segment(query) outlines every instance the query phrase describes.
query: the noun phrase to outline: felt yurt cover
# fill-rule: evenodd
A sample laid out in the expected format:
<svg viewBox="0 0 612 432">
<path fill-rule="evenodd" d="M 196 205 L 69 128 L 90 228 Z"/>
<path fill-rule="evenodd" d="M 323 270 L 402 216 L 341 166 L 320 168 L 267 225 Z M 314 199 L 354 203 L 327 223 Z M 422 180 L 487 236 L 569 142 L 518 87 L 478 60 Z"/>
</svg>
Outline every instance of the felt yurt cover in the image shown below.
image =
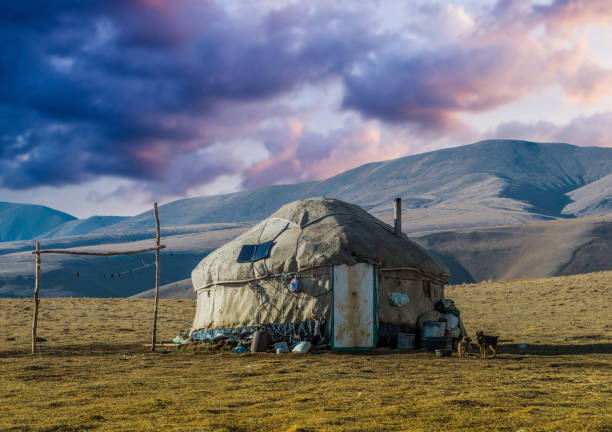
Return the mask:
<svg viewBox="0 0 612 432">
<path fill-rule="evenodd" d="M 273 323 L 303 322 L 328 317 L 331 304 L 329 270 L 331 266 L 343 264 L 368 263 L 382 270 L 413 271 L 443 285 L 448 279 L 449 273 L 441 261 L 404 236 L 397 237 L 392 228 L 356 205 L 330 198 L 312 198 L 286 204 L 275 213 L 249 230 L 206 256 L 192 272 L 192 282 L 198 298 L 198 305 L 193 329 L 231 328 Z M 305 295 L 296 297 L 289 290 L 289 280 L 295 276 L 309 276 L 301 279 Z"/>
</svg>

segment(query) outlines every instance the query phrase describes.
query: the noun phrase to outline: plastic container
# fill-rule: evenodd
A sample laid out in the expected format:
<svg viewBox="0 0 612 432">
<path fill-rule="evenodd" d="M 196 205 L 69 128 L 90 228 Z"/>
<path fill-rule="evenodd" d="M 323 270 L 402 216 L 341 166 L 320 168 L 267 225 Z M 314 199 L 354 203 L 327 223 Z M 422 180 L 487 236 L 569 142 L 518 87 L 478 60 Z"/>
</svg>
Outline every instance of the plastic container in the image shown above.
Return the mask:
<svg viewBox="0 0 612 432">
<path fill-rule="evenodd" d="M 287 353 L 289 352 L 289 348 L 286 342 L 279 342 L 274 344 L 274 348 L 276 353 L 278 354 L 283 353 Z"/>
<path fill-rule="evenodd" d="M 291 279 L 290 284 L 290 291 L 294 294 L 298 294 L 302 292 L 302 290 L 301 285 L 298 279 L 294 277 L 294 278 Z"/>
<path fill-rule="evenodd" d="M 416 335 L 411 333 L 405 333 L 399 332 L 397 338 L 397 348 L 400 349 L 414 349 L 415 347 L 415 343 Z"/>
<path fill-rule="evenodd" d="M 292 351 L 294 353 L 308 353 L 311 347 L 311 343 L 308 341 L 302 341 L 295 345 L 295 346 Z"/>
<path fill-rule="evenodd" d="M 456 328 L 459 324 L 459 317 L 451 313 L 446 313 L 442 315 L 446 320 L 446 327 L 450 329 L 452 329 Z"/>
<path fill-rule="evenodd" d="M 437 321 L 426 321 L 423 326 L 422 337 L 426 338 L 431 337 L 442 337 L 445 335 L 446 323 Z"/>
</svg>

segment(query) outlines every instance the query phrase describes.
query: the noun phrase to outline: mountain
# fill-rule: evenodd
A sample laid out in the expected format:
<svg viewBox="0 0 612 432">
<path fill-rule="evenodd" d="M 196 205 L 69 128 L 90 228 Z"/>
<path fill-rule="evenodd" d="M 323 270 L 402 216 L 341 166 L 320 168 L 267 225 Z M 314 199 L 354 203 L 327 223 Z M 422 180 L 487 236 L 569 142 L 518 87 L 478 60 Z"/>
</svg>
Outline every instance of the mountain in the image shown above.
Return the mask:
<svg viewBox="0 0 612 432">
<path fill-rule="evenodd" d="M 411 239 L 437 254 L 451 271 L 451 284 L 478 282 L 488 279 L 492 281 L 559 276 L 608 270 L 612 269 L 612 220 L 605 218 L 577 218 L 501 227 L 478 228 L 417 234 L 412 234 Z"/>
<path fill-rule="evenodd" d="M 612 173 L 602 178 L 572 191 L 567 194 L 572 202 L 565 206 L 562 213 L 578 216 L 595 216 L 612 214 Z"/>
<path fill-rule="evenodd" d="M 4 202 L 0 202 L 0 242 L 31 239 L 47 232 L 67 222 L 76 220 L 76 218 L 66 213 L 44 206 L 36 205 Z"/>
<path fill-rule="evenodd" d="M 177 200 L 159 207 L 161 226 L 177 227 L 216 223 L 254 223 L 266 217 L 288 202 L 315 196 L 325 196 L 355 203 L 377 216 L 389 220 L 393 199 L 400 196 L 403 200 L 404 217 L 410 221 L 413 231 L 442 230 L 475 227 L 521 224 L 544 220 L 601 215 L 612 213 L 612 148 L 581 147 L 560 143 L 541 143 L 507 140 L 488 140 L 469 145 L 444 149 L 382 162 L 369 163 L 322 181 L 288 185 L 271 186 L 229 194 Z M 73 218 L 63 226 L 56 223 L 46 232 L 36 232 L 46 238 L 55 238 L 73 235 L 131 232 L 152 229 L 155 224 L 152 210 L 130 218 L 94 217 L 77 221 Z M 3 237 L 2 241 L 32 238 L 32 232 L 25 232 Z"/>
<path fill-rule="evenodd" d="M 411 239 L 439 256 L 451 271 L 451 284 L 549 277 L 612 270 L 612 219 L 598 218 L 579 218 L 573 219 L 538 222 L 533 224 L 412 234 Z M 160 286 L 160 298 L 196 298 L 190 278 Z M 154 289 L 149 289 L 133 296 L 135 298 L 154 298 Z"/>
<path fill-rule="evenodd" d="M 155 252 L 145 254 L 118 256 L 91 256 L 42 254 L 40 297 L 128 297 L 151 288 L 155 287 Z M 162 237 L 162 244 L 167 247 L 160 252 L 160 280 L 162 285 L 171 284 L 189 277 L 191 272 L 198 262 L 210 252 L 245 231 L 244 227 L 222 227 L 211 225 L 209 231 L 186 233 L 180 231 L 176 233 L 166 231 L 166 235 Z M 0 255 L 0 297 L 24 297 L 31 296 L 34 285 L 34 257 L 31 252 L 33 248 L 33 241 L 8 243 Z M 152 232 L 146 237 L 135 239 L 129 237 L 110 238 L 93 235 L 56 240 L 56 239 L 41 240 L 41 248 L 46 249 L 53 248 L 74 249 L 75 245 L 84 246 L 78 240 L 84 237 L 90 242 L 95 240 L 95 244 L 88 243 L 85 249 L 91 251 L 130 250 L 150 248 L 155 245 L 155 237 Z M 107 240 L 113 241 L 108 243 L 101 243 Z M 207 227 L 199 227 L 202 231 Z"/>
<path fill-rule="evenodd" d="M 405 217 L 411 220 L 414 229 L 418 231 L 518 224 L 544 220 L 601 214 L 611 203 L 597 201 L 599 196 L 611 193 L 610 180 L 601 180 L 612 173 L 612 148 L 582 147 L 559 143 L 541 143 L 505 140 L 488 140 L 465 146 L 450 148 L 388 161 L 367 164 L 322 181 L 290 185 L 272 186 L 230 194 L 179 200 L 161 206 L 159 210 L 162 225 L 181 225 L 217 222 L 253 222 L 263 219 L 287 202 L 314 196 L 327 196 L 355 203 L 378 216 L 389 217 L 394 197 L 402 197 Z M 108 230 L 130 230 L 154 227 L 153 213 L 149 211 L 111 226 Z M 589 204 L 579 208 L 571 206 L 572 200 L 588 198 Z M 600 180 L 603 182 L 590 188 L 584 187 Z"/>
<path fill-rule="evenodd" d="M 88 234 L 101 228 L 113 225 L 128 218 L 129 217 L 113 216 L 94 216 L 84 219 L 70 220 L 39 236 L 39 238 L 53 238 L 75 236 Z"/>
<path fill-rule="evenodd" d="M 168 248 L 161 253 L 164 295 L 186 295 L 190 271 L 207 253 L 236 236 L 252 224 L 267 217 L 287 202 L 314 196 L 328 196 L 355 203 L 387 222 L 391 221 L 393 198 L 403 198 L 403 229 L 416 241 L 440 256 L 451 270 L 453 283 L 562 275 L 612 269 L 612 225 L 606 215 L 612 214 L 612 149 L 520 141 L 493 140 L 380 162 L 367 164 L 322 181 L 267 187 L 230 194 L 178 200 L 159 207 L 163 242 Z M 0 296 L 19 297 L 31 295 L 33 283 L 32 238 L 41 239 L 42 248 L 76 248 L 115 250 L 150 247 L 154 240 L 154 219 L 151 211 L 129 218 L 95 217 L 81 220 L 45 207 L 3 203 L 0 207 L 0 226 L 4 233 L 0 251 Z M 130 296 L 152 288 L 154 269 L 150 255 L 114 258 L 44 255 L 41 296 Z M 17 212 L 23 206 L 27 211 Z"/>
<path fill-rule="evenodd" d="M 128 218 L 119 216 L 94 216 L 80 220 L 69 214 L 44 206 L 38 205 L 4 202 L 0 202 L 0 242 L 8 242 L 24 240 L 55 238 L 84 235 L 94 232 L 99 229 L 113 225 Z"/>
<path fill-rule="evenodd" d="M 574 219 L 547 221 L 524 225 L 456 230 L 430 233 L 412 233 L 411 239 L 439 256 L 451 271 L 451 284 L 547 277 L 612 270 L 612 219 L 600 218 L 578 218 Z M 160 298 L 196 298 L 190 278 L 160 286 Z M 154 298 L 154 289 L 150 289 L 133 296 L 135 298 Z"/>
<path fill-rule="evenodd" d="M 195 299 L 196 297 L 191 278 L 178 281 L 169 284 L 163 285 L 159 287 L 159 294 L 160 298 L 171 298 L 176 299 L 191 298 Z M 150 299 L 155 298 L 155 289 L 153 288 L 131 296 L 131 298 Z"/>
</svg>

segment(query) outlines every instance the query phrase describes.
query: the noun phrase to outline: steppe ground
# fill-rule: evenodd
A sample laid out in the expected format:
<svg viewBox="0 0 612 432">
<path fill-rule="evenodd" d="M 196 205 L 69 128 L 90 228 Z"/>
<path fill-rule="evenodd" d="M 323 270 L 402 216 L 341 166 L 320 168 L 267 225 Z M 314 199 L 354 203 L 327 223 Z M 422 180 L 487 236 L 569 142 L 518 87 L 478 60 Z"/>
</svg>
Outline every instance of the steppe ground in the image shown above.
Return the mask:
<svg viewBox="0 0 612 432">
<path fill-rule="evenodd" d="M 456 301 L 469 333 L 481 329 L 501 336 L 499 355 L 494 359 L 435 358 L 432 353 L 385 350 L 353 354 L 326 353 L 302 355 L 207 353 L 180 353 L 167 346 L 152 354 L 144 345 L 150 338 L 152 301 L 131 299 L 43 299 L 41 303 L 39 355 L 29 355 L 32 300 L 0 299 L 0 431 L 220 430 L 225 431 L 276 430 L 356 430 L 363 431 L 407 430 L 612 431 L 612 272 L 567 277 L 447 287 L 446 296 Z M 193 300 L 162 300 L 159 317 L 160 338 L 167 340 L 189 325 L 196 307 Z M 523 341 L 528 347 L 521 351 L 516 346 Z"/>
</svg>

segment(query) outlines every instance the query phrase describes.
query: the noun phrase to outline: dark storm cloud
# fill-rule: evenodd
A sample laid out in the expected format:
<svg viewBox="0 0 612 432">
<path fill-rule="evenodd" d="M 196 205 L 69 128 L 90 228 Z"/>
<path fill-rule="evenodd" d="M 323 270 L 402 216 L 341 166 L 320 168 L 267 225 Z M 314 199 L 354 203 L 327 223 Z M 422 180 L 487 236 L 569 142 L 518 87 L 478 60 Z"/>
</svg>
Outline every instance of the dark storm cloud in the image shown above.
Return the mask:
<svg viewBox="0 0 612 432">
<path fill-rule="evenodd" d="M 256 17 L 232 15 L 208 2 L 154 2 L 122 1 L 88 2 L 71 1 L 49 2 L 7 4 L 0 7 L 2 50 L 0 57 L 0 92 L 2 139 L 0 185 L 11 188 L 25 188 L 42 184 L 59 185 L 78 182 L 100 175 L 113 175 L 148 180 L 162 180 L 166 168 L 220 139 L 231 138 L 235 125 L 227 124 L 224 136 L 212 136 L 205 131 L 207 123 L 224 103 L 268 100 L 291 90 L 302 83 L 319 82 L 341 74 L 355 53 L 367 51 L 375 39 L 365 30 L 366 17 L 329 10 L 310 11 L 300 6 L 286 8 Z M 219 170 L 201 170 L 199 181 L 219 175 Z"/>
<path fill-rule="evenodd" d="M 267 105 L 303 87 L 340 83 L 343 90 L 341 109 L 389 123 L 408 125 L 416 131 L 441 133 L 460 126 L 460 113 L 491 110 L 556 82 L 569 96 L 586 101 L 612 92 L 612 73 L 599 65 L 585 62 L 577 42 L 563 33 L 564 44 L 549 43 L 549 37 L 592 22 L 604 22 L 612 16 L 608 0 L 557 0 L 546 6 L 533 7 L 523 1 L 504 0 L 482 17 L 469 17 L 462 8 L 443 4 L 414 9 L 426 26 L 413 24 L 391 31 L 382 27 L 371 4 L 343 8 L 309 2 L 263 11 L 246 2 L 236 10 L 219 6 L 224 2 L 156 0 L 45 1 L 3 2 L 0 14 L 0 187 L 23 189 L 41 185 L 76 184 L 105 175 L 140 180 L 156 189 L 179 195 L 195 184 L 207 183 L 224 174 L 243 174 L 245 186 L 324 177 L 323 167 L 343 166 L 348 159 L 354 165 L 391 154 L 360 127 L 333 127 L 331 133 L 310 133 L 306 123 L 299 138 L 284 138 L 262 124 L 271 120 L 288 121 L 281 112 L 289 102 L 281 101 L 273 108 Z M 217 150 L 209 154 L 205 149 L 245 138 L 255 138 L 265 145 L 270 157 L 251 167 L 226 158 Z"/>
</svg>

